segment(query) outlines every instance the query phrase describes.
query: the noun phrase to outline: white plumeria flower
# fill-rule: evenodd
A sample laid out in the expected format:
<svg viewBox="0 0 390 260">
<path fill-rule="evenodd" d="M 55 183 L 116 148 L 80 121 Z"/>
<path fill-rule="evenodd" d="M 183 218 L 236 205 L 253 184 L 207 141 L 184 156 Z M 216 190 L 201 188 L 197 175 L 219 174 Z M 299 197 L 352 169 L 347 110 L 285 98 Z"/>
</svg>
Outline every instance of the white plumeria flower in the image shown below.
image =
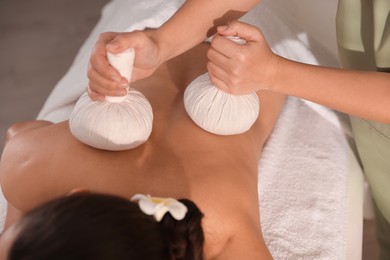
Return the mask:
<svg viewBox="0 0 390 260">
<path fill-rule="evenodd" d="M 177 220 L 183 220 L 187 212 L 187 207 L 181 202 L 173 198 L 167 198 L 151 197 L 150 195 L 136 194 L 130 199 L 133 201 L 138 201 L 139 207 L 145 214 L 149 215 L 153 215 L 159 223 L 164 216 L 168 212 Z"/>
</svg>

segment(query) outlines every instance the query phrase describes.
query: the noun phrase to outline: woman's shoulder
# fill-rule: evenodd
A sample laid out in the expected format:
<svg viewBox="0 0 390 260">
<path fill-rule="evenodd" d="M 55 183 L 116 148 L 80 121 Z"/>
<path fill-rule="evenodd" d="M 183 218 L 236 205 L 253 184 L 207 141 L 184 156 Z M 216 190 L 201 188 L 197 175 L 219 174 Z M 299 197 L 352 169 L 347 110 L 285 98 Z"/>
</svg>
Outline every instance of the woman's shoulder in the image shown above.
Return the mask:
<svg viewBox="0 0 390 260">
<path fill-rule="evenodd" d="M 200 195 L 196 200 L 197 204 L 205 215 L 203 226 L 206 240 L 205 251 L 207 259 L 222 259 L 226 260 L 233 259 L 272 259 L 267 257 L 269 253 L 262 236 L 258 214 L 258 204 L 257 200 L 247 195 L 249 192 L 243 192 L 243 187 L 237 188 L 232 184 L 221 183 L 221 186 L 227 186 L 227 189 L 221 189 L 217 187 L 207 189 L 213 192 L 203 192 L 204 196 Z"/>
<path fill-rule="evenodd" d="M 56 125 L 45 121 L 30 121 L 16 124 L 12 126 L 8 132 L 8 139 L 4 148 L 0 164 L 0 181 L 2 190 L 7 200 L 16 207 L 22 210 L 27 210 L 36 205 L 49 193 L 48 177 L 49 169 L 53 169 L 54 163 L 49 158 L 55 156 L 53 147 L 56 147 L 55 136 L 55 132 L 51 128 Z"/>
<path fill-rule="evenodd" d="M 1 169 L 6 168 L 7 170 L 7 174 L 21 169 L 29 170 L 33 169 L 34 166 L 39 165 L 43 168 L 49 167 L 52 160 L 61 148 L 59 145 L 63 135 L 61 129 L 65 127 L 65 122 L 57 124 L 53 124 L 46 121 L 30 121 L 26 122 L 18 123 L 10 127 L 8 131 L 6 144 L 3 151 L 1 163 Z"/>
<path fill-rule="evenodd" d="M 205 248 L 205 252 L 208 259 L 218 260 L 241 259 L 253 260 L 262 259 L 272 259 L 272 258 L 263 239 L 259 225 L 255 222 L 249 212 L 236 212 L 234 213 L 225 211 L 222 215 L 207 224 L 204 225 L 207 243 Z M 206 219 L 210 220 L 214 214 L 206 214 Z"/>
</svg>

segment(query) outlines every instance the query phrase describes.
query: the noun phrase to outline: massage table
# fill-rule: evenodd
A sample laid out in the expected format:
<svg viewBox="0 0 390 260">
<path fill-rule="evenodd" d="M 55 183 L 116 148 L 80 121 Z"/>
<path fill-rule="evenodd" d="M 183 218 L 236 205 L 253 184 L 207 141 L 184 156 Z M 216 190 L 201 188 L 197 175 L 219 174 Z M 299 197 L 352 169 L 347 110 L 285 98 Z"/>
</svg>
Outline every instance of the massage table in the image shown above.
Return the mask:
<svg viewBox="0 0 390 260">
<path fill-rule="evenodd" d="M 275 259 L 361 259 L 363 214 L 363 175 L 354 151 L 351 133 L 347 116 L 311 102 L 289 96 L 276 126 L 264 149 L 259 165 L 259 189 L 262 230 L 266 243 Z M 261 28 L 273 51 L 286 58 L 313 64 L 337 67 L 334 21 L 337 1 L 333 0 L 265 0 L 241 19 Z M 109 31 L 128 31 L 150 27 L 158 27 L 172 15 L 184 0 L 112 0 L 102 10 L 101 18 L 80 49 L 73 63 L 67 72 L 54 88 L 39 114 L 37 118 L 54 122 L 67 120 L 77 100 L 84 91 L 88 81 L 86 75 L 90 52 L 100 32 Z M 4 224 L 5 200 L 0 196 L 0 225 Z"/>
</svg>

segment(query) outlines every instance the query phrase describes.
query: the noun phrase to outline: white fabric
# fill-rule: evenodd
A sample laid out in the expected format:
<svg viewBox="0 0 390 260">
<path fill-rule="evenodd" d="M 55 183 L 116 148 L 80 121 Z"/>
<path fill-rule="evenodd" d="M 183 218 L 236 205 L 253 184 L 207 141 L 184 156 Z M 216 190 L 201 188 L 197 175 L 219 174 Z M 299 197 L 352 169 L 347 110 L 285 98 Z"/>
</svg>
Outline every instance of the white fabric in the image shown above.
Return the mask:
<svg viewBox="0 0 390 260">
<path fill-rule="evenodd" d="M 116 97 L 107 96 L 104 101 L 92 101 L 89 97 L 87 93 L 84 93 L 77 102 L 69 118 L 69 124 L 71 133 L 80 141 L 95 148 L 113 151 L 119 151 L 132 149 L 146 142 L 152 132 L 153 112 L 150 103 L 142 93 L 132 88 L 127 88 L 128 93 L 124 96 Z M 108 60 L 113 67 L 118 70 L 121 76 L 130 81 L 135 56 L 134 49 L 130 49 L 118 54 L 107 53 Z"/>
<path fill-rule="evenodd" d="M 192 81 L 186 89 L 184 93 L 184 105 L 188 114 L 197 125 L 208 132 L 220 135 L 232 135 L 244 133 L 251 128 L 251 127 L 258 118 L 260 106 L 258 97 L 256 93 L 252 93 L 245 95 L 233 95 L 225 92 L 219 89 L 212 84 L 208 73 L 204 73 Z"/>
<path fill-rule="evenodd" d="M 263 235 L 275 259 L 346 259 L 346 250 L 348 207 L 347 177 L 350 164 L 350 149 L 342 127 L 336 113 L 318 105 L 295 98 L 289 98 L 273 133 L 266 146 L 259 164 L 259 181 L 260 207 Z M 52 92 L 38 118 L 58 122 L 67 119 L 78 97 L 84 92 L 87 81 L 86 72 L 90 51 L 99 31 L 116 30 L 124 30 L 133 23 L 133 28 L 142 25 L 152 27 L 160 25 L 179 7 L 182 1 L 155 0 L 151 1 L 125 0 L 114 0 L 103 9 L 103 17 L 80 51 L 69 71 Z M 282 0 L 263 0 L 261 5 L 246 15 L 243 20 L 261 27 L 268 41 L 275 52 L 287 58 L 313 64 L 336 65 L 335 59 L 296 26 L 293 17 L 278 6 Z"/>
<path fill-rule="evenodd" d="M 120 75 L 126 79 L 126 80 L 130 82 L 132 73 L 135 56 L 135 52 L 133 48 L 130 48 L 120 53 L 115 54 L 108 52 L 107 53 L 107 58 L 110 64 L 118 71 Z"/>
<path fill-rule="evenodd" d="M 348 144 L 339 127 L 320 115 L 303 101 L 295 98 L 289 98 L 269 142 L 265 148 L 259 166 L 259 193 L 263 234 L 267 244 L 276 259 L 346 259 L 346 247 L 347 193 L 349 163 Z M 329 111 L 328 116 L 337 120 L 333 112 Z"/>
<path fill-rule="evenodd" d="M 2 231 L 5 223 L 6 212 L 7 208 L 7 203 L 3 195 L 0 186 L 0 231 Z"/>
<path fill-rule="evenodd" d="M 135 148 L 147 141 L 152 131 L 153 114 L 151 105 L 143 94 L 136 89 L 130 88 L 127 94 L 122 101 L 117 102 L 103 101 L 92 102 L 87 93 L 84 93 L 76 103 L 75 108 L 70 117 L 69 124 L 71 133 L 80 141 L 92 147 L 104 150 L 115 151 L 121 151 Z"/>
</svg>

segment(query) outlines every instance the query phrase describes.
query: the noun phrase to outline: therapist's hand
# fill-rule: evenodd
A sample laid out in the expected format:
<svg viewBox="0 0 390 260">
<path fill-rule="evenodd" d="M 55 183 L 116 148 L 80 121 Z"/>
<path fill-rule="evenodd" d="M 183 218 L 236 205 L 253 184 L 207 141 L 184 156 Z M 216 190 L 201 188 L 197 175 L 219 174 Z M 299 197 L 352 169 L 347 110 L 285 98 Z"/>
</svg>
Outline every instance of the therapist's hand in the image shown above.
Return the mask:
<svg viewBox="0 0 390 260">
<path fill-rule="evenodd" d="M 218 32 L 214 37 L 212 41 L 211 46 L 207 54 L 209 60 L 207 67 L 212 83 L 222 90 L 229 93 L 238 95 L 251 93 L 263 89 L 271 89 L 272 82 L 277 70 L 277 63 L 278 56 L 274 54 L 268 45 L 259 29 L 251 25 L 237 21 L 234 21 L 225 26 L 218 27 Z M 247 43 L 243 45 L 239 45 L 224 37 L 232 35 L 245 39 Z"/>
<path fill-rule="evenodd" d="M 129 48 L 135 48 L 135 59 L 133 68 L 131 82 L 135 81 L 151 75 L 157 68 L 160 64 L 158 45 L 153 41 L 152 34 L 152 30 L 146 30 L 144 31 L 138 31 L 122 33 L 111 32 L 103 33 L 100 35 L 95 45 L 89 61 L 88 76 L 89 81 L 87 89 L 89 95 L 92 100 L 103 100 L 105 96 L 124 96 L 127 92 L 125 88 L 130 84 L 126 79 L 120 76 L 119 72 L 110 65 L 107 59 L 106 52 L 108 51 L 115 54 L 122 52 Z"/>
</svg>

